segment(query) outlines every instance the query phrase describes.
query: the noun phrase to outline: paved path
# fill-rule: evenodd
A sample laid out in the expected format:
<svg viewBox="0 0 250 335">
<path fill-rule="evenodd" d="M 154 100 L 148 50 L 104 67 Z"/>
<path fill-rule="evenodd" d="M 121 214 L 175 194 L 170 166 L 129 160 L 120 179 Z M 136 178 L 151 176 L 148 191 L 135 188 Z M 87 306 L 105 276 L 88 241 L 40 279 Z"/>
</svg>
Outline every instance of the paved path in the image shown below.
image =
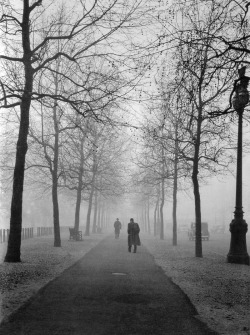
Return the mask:
<svg viewBox="0 0 250 335">
<path fill-rule="evenodd" d="M 165 275 L 162 269 L 155 264 L 153 258 L 143 246 L 139 247 L 137 253 L 128 253 L 125 238 L 116 240 L 112 237 L 106 238 L 102 241 L 80 260 L 43 288 L 27 303 L 11 316 L 8 322 L 0 325 L 0 335 L 53 335 L 57 334 L 64 335 L 145 335 L 208 334 L 216 334 L 196 318 L 197 312 L 183 292 Z"/>
</svg>

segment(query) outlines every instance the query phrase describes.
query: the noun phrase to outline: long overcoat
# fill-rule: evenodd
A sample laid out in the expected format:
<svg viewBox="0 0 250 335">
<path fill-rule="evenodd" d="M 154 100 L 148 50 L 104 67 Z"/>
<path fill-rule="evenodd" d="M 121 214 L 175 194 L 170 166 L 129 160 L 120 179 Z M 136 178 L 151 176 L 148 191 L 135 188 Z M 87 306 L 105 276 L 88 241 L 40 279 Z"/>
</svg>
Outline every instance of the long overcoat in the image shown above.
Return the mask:
<svg viewBox="0 0 250 335">
<path fill-rule="evenodd" d="M 128 222 L 128 230 L 127 228 L 128 236 L 128 244 L 129 246 L 133 245 L 137 245 L 140 246 L 141 244 L 139 235 L 140 229 L 138 224 L 134 222 L 130 222 L 129 224 Z"/>
<path fill-rule="evenodd" d="M 116 222 L 115 220 L 114 226 L 116 234 L 117 233 L 119 233 L 121 229 L 121 223 L 118 219 Z"/>
</svg>

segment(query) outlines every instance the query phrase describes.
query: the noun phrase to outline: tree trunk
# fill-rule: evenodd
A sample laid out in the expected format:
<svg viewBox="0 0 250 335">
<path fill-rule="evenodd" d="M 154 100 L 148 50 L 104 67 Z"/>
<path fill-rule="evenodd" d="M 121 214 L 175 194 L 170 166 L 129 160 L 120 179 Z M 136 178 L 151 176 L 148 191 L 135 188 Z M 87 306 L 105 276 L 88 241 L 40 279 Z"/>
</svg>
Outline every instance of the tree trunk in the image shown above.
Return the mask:
<svg viewBox="0 0 250 335">
<path fill-rule="evenodd" d="M 150 207 L 149 198 L 148 196 L 147 207 L 147 217 L 148 229 L 148 233 L 151 234 L 150 220 L 149 215 Z"/>
<path fill-rule="evenodd" d="M 174 156 L 174 173 L 173 192 L 173 245 L 176 246 L 177 244 L 177 199 L 178 181 L 178 156 L 177 158 L 178 152 L 177 131 L 177 125 L 175 125 L 176 129 L 175 130 L 175 151 Z"/>
<path fill-rule="evenodd" d="M 164 153 L 164 149 L 162 146 L 162 174 L 161 191 L 161 196 L 160 213 L 160 239 L 164 240 L 164 221 L 163 210 L 165 199 L 165 160 Z"/>
<path fill-rule="evenodd" d="M 95 198 L 94 202 L 95 200 L 94 207 L 94 214 L 92 228 L 92 233 L 96 233 L 97 223 L 97 219 L 98 203 L 98 193 L 97 189 L 95 189 L 95 193 L 94 198 Z"/>
<path fill-rule="evenodd" d="M 89 200 L 87 216 L 86 227 L 85 232 L 85 236 L 89 236 L 90 234 L 90 222 L 92 207 L 93 199 L 95 188 L 95 173 L 96 175 L 95 166 L 95 162 L 93 165 L 93 176 L 91 186 L 91 190 Z"/>
<path fill-rule="evenodd" d="M 81 197 L 82 189 L 80 183 L 78 183 L 77 192 L 76 202 L 75 209 L 75 218 L 74 229 L 77 231 L 79 231 L 80 219 L 80 213 L 81 201 Z"/>
<path fill-rule="evenodd" d="M 86 226 L 85 232 L 85 236 L 89 236 L 90 234 L 90 222 L 92 207 L 93 198 L 94 190 L 94 185 L 92 185 L 91 188 L 90 196 L 89 199 L 87 215 Z"/>
<path fill-rule="evenodd" d="M 59 214 L 58 193 L 58 169 L 59 147 L 59 132 L 57 118 L 57 102 L 55 101 L 53 109 L 54 130 L 55 130 L 54 152 L 54 163 L 52 175 L 52 197 L 53 207 L 54 229 L 54 247 L 61 247 L 60 229 L 59 218 Z M 57 92 L 57 88 L 56 86 L 56 90 Z M 57 82 L 56 85 L 57 87 Z"/>
<path fill-rule="evenodd" d="M 105 225 L 105 203 L 104 200 L 101 208 L 101 222 L 100 220 L 101 224 L 101 228 L 103 229 Z"/>
<path fill-rule="evenodd" d="M 163 211 L 165 199 L 165 180 L 163 176 L 162 181 L 162 191 L 161 193 L 162 197 L 161 195 L 160 212 L 160 239 L 163 240 L 164 240 L 164 216 Z"/>
<path fill-rule="evenodd" d="M 59 208 L 58 201 L 57 182 L 57 175 L 53 175 L 52 195 L 53 208 L 53 212 L 54 230 L 54 247 L 61 247 L 60 229 L 59 218 Z"/>
<path fill-rule="evenodd" d="M 102 208 L 101 199 L 101 195 L 99 194 L 98 206 L 97 213 L 97 232 L 99 232 L 99 230 L 101 227 L 101 206 Z"/>
<path fill-rule="evenodd" d="M 31 59 L 29 23 L 29 17 L 30 13 L 29 8 L 29 0 L 24 0 L 23 5 L 22 39 L 24 72 L 25 74 L 24 91 L 22 95 L 20 107 L 20 121 L 18 139 L 16 149 L 16 155 L 13 179 L 12 197 L 10 219 L 10 230 L 7 250 L 5 258 L 5 262 L 21 262 L 20 258 L 22 222 L 22 214 L 23 192 L 24 178 L 25 160 L 27 149 L 28 149 L 27 140 L 29 128 L 29 117 L 31 101 L 31 94 L 33 87 L 33 69 L 31 63 Z"/>
<path fill-rule="evenodd" d="M 200 198 L 199 183 L 198 179 L 199 167 L 199 160 L 200 140 L 201 126 L 202 120 L 201 116 L 198 117 L 197 126 L 197 136 L 195 144 L 195 151 L 193 165 L 193 171 L 192 175 L 193 187 L 195 202 L 195 208 L 196 230 L 195 249 L 195 253 L 196 257 L 203 257 L 202 252 L 202 248 L 201 227 L 201 205 Z"/>
<path fill-rule="evenodd" d="M 84 141 L 85 140 L 81 139 L 80 152 L 80 163 L 78 175 L 78 176 L 77 195 L 75 211 L 75 222 L 74 227 L 76 231 L 79 231 L 80 219 L 81 198 L 82 192 L 83 180 L 82 182 L 83 174 L 84 157 L 83 148 Z"/>
<path fill-rule="evenodd" d="M 200 196 L 199 187 L 198 176 L 198 172 L 197 168 L 194 168 L 194 170 L 192 176 L 194 190 L 195 206 L 196 229 L 195 251 L 196 257 L 203 257 L 202 254 L 202 248 L 201 229 L 201 211 Z"/>
<path fill-rule="evenodd" d="M 174 175 L 174 180 L 173 197 L 173 245 L 176 246 L 177 244 L 177 175 Z"/>
<path fill-rule="evenodd" d="M 160 193 L 159 195 L 159 202 L 157 210 L 157 235 L 160 235 Z"/>
<path fill-rule="evenodd" d="M 158 223 L 158 216 L 157 216 L 159 205 L 159 195 L 157 195 L 157 200 L 155 205 L 154 214 L 154 236 L 157 236 L 158 231 L 157 227 Z"/>
</svg>

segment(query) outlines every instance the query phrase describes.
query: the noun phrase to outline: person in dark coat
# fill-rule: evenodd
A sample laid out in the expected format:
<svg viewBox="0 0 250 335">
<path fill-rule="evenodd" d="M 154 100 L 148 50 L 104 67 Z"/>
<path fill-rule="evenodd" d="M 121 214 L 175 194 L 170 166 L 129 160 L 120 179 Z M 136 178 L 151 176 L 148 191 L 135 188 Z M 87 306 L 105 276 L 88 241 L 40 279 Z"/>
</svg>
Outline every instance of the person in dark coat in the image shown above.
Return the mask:
<svg viewBox="0 0 250 335">
<path fill-rule="evenodd" d="M 115 222 L 114 221 L 115 234 L 115 238 L 118 239 L 119 237 L 120 231 L 122 226 L 121 223 L 118 218 L 117 218 Z"/>
<path fill-rule="evenodd" d="M 133 218 L 131 218 L 129 223 L 128 224 L 128 230 L 127 228 L 128 235 L 128 251 L 131 252 L 131 248 L 133 244 L 134 248 L 134 253 L 136 253 L 137 249 L 138 248 L 136 247 L 141 245 L 139 234 L 140 230 L 140 228 L 138 224 L 139 223 L 135 223 Z"/>
</svg>

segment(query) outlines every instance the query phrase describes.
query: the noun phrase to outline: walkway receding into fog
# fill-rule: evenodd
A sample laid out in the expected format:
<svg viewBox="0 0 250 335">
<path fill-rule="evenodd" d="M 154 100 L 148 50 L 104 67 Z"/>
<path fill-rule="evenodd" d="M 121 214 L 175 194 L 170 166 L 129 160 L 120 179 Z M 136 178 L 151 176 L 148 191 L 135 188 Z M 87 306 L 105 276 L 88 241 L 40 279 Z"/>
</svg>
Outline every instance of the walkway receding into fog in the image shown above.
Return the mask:
<svg viewBox="0 0 250 335">
<path fill-rule="evenodd" d="M 57 334 L 64 335 L 119 335 L 124 334 L 131 335 L 162 334 L 166 335 L 187 334 L 217 334 L 207 328 L 207 326 L 196 318 L 197 312 L 186 296 L 164 273 L 162 269 L 155 264 L 153 258 L 143 246 L 139 247 L 137 253 L 128 253 L 125 236 L 117 241 L 112 235 L 102 241 L 80 260 L 43 288 L 19 310 L 10 317 L 8 321 L 0 326 L 0 335 L 18 334 L 27 335 L 53 335 Z M 85 243 L 84 242 L 71 242 L 73 243 Z"/>
</svg>

